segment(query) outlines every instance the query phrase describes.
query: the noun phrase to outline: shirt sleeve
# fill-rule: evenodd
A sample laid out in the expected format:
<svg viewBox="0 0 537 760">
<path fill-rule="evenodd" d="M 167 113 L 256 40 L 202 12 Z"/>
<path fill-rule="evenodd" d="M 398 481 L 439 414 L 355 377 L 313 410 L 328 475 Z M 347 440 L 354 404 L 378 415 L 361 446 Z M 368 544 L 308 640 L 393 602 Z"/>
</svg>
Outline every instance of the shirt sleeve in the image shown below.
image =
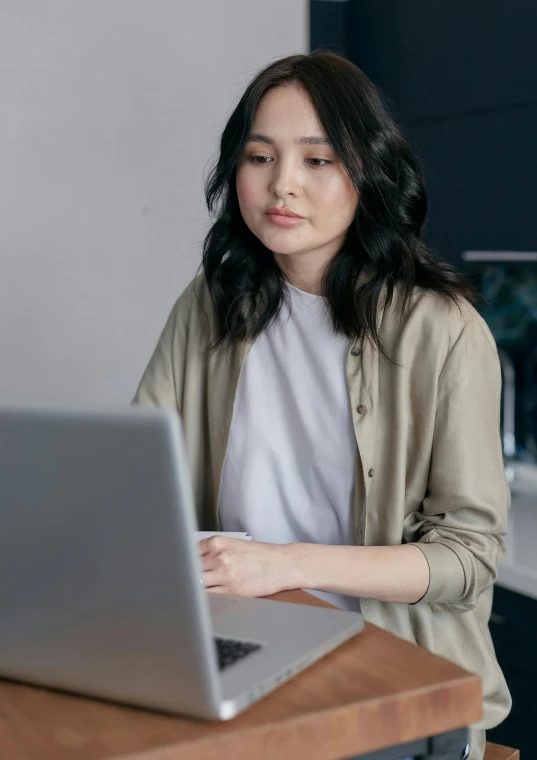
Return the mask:
<svg viewBox="0 0 537 760">
<path fill-rule="evenodd" d="M 419 527 L 420 539 L 414 544 L 425 554 L 430 570 L 430 583 L 425 595 L 420 601 L 442 609 L 464 612 L 474 607 L 481 593 L 496 581 L 498 567 L 503 559 L 510 495 L 504 471 L 499 427 L 500 421 L 501 370 L 494 340 L 483 320 L 476 314 L 463 329 L 448 355 L 440 376 L 427 495 L 422 504 L 423 519 Z"/>
</svg>

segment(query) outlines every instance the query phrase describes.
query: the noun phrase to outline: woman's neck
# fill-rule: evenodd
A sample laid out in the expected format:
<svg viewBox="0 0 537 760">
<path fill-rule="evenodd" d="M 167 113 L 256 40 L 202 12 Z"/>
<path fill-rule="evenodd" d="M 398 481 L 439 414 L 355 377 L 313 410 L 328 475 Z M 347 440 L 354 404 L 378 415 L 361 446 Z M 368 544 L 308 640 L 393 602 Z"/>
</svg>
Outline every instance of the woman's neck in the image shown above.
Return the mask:
<svg viewBox="0 0 537 760">
<path fill-rule="evenodd" d="M 316 295 L 322 295 L 322 281 L 327 266 L 332 257 L 331 255 L 328 259 L 317 257 L 313 254 L 282 254 L 274 253 L 275 260 L 287 281 L 299 290 Z"/>
</svg>

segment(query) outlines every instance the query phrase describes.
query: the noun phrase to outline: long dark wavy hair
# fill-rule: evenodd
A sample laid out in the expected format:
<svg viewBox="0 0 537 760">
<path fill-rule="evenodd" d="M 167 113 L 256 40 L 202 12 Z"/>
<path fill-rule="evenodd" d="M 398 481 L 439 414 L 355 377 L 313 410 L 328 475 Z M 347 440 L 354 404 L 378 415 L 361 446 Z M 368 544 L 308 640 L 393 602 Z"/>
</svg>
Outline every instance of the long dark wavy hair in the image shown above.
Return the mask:
<svg viewBox="0 0 537 760">
<path fill-rule="evenodd" d="M 237 163 L 243 151 L 259 101 L 271 88 L 291 83 L 299 84 L 308 94 L 337 156 L 344 166 L 359 196 L 355 217 L 340 248 L 327 267 L 322 282 L 322 292 L 327 301 L 335 331 L 350 338 L 366 334 L 385 355 L 377 330 L 376 317 L 381 290 L 386 287 L 386 305 L 391 304 L 395 285 L 399 283 L 402 293 L 402 310 L 406 309 L 413 287 L 417 285 L 435 292 L 444 300 L 457 304 L 460 298 L 475 299 L 475 290 L 455 269 L 436 257 L 421 239 L 427 211 L 427 201 L 421 169 L 418 160 L 396 125 L 378 90 L 359 68 L 346 59 L 327 50 L 317 50 L 307 55 L 293 55 L 273 62 L 253 78 L 230 117 L 221 135 L 219 155 L 205 182 L 205 196 L 209 211 L 216 218 L 204 241 L 202 265 L 215 311 L 217 335 L 212 345 L 213 349 L 258 336 L 276 316 L 282 304 L 285 279 L 272 254 L 248 228 L 241 215 L 235 183 Z M 373 275 L 360 285 L 358 279 L 364 268 Z"/>
</svg>

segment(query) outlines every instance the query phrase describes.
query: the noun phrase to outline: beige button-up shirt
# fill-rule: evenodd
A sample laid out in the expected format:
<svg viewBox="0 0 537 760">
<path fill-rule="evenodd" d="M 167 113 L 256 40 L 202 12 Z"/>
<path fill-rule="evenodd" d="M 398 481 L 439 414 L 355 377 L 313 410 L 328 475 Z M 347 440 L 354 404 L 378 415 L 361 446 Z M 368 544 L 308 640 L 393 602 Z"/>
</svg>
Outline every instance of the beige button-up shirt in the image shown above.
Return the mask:
<svg viewBox="0 0 537 760">
<path fill-rule="evenodd" d="M 391 304 L 378 310 L 379 335 L 392 362 L 385 360 L 366 337 L 349 343 L 346 374 L 358 451 L 355 489 L 356 545 L 381 546 L 414 543 L 425 555 L 431 572 L 428 593 L 416 604 L 391 604 L 363 598 L 361 602 L 364 618 L 480 674 L 483 681 L 484 718 L 471 732 L 471 760 L 482 760 L 485 740 L 483 729 L 495 726 L 508 714 L 512 700 L 497 662 L 488 628 L 494 581 L 504 553 L 509 491 L 505 478 L 499 431 L 501 376 L 495 343 L 484 321 L 467 301 L 451 308 L 432 293 L 416 287 L 405 315 L 401 317 L 401 298 L 397 288 Z M 251 343 L 242 343 L 227 351 L 207 351 L 215 333 L 212 303 L 203 275 L 190 284 L 175 304 L 138 388 L 134 402 L 171 408 L 181 414 L 197 509 L 200 530 L 220 530 L 217 512 L 220 481 L 239 377 Z"/>
</svg>

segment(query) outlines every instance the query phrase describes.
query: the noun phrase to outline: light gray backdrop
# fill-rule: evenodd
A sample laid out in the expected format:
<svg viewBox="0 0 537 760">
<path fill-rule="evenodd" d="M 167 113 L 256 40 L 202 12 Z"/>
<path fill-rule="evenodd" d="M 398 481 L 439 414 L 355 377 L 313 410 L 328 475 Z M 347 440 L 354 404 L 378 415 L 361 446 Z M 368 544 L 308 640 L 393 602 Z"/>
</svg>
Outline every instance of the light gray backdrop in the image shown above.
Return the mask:
<svg viewBox="0 0 537 760">
<path fill-rule="evenodd" d="M 128 404 L 173 302 L 199 266 L 202 237 L 209 224 L 202 197 L 203 177 L 215 152 L 219 133 L 247 80 L 273 58 L 307 49 L 307 0 L 17 0 L 0 0 L 0 90 L 2 101 L 0 124 L 0 403 Z"/>
</svg>

